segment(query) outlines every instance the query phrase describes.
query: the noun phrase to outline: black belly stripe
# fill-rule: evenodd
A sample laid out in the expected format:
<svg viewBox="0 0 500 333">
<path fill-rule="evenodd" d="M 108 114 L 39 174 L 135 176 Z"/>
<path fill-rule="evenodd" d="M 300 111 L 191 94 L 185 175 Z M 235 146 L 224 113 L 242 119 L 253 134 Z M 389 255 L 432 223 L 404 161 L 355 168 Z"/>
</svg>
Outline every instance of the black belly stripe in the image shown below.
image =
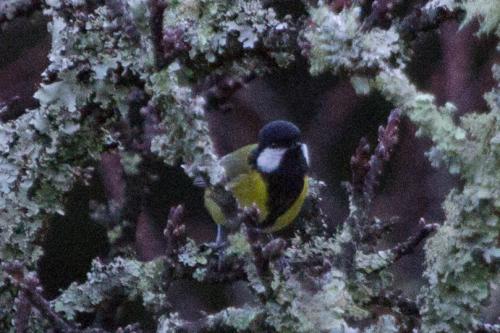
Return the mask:
<svg viewBox="0 0 500 333">
<path fill-rule="evenodd" d="M 304 176 L 292 176 L 284 174 L 286 175 L 265 175 L 267 181 L 269 194 L 268 201 L 268 215 L 264 221 L 258 227 L 265 228 L 272 226 L 280 216 L 284 214 L 293 204 L 299 196 L 303 189 L 304 183 Z"/>
</svg>

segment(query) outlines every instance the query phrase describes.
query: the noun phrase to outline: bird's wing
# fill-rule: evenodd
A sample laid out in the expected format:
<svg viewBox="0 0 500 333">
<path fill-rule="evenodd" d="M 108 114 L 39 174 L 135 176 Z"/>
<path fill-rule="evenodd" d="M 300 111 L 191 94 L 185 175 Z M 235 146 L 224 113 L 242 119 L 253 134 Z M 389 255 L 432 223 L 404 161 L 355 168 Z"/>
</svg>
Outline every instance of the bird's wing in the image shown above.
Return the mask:
<svg viewBox="0 0 500 333">
<path fill-rule="evenodd" d="M 237 177 L 241 175 L 251 173 L 252 169 L 249 163 L 249 158 L 251 153 L 257 146 L 257 144 L 251 144 L 243 147 L 221 158 L 220 163 L 224 167 L 226 174 L 227 180 L 230 181 Z"/>
<path fill-rule="evenodd" d="M 225 156 L 221 160 L 221 165 L 225 168 L 227 180 L 226 185 L 226 189 L 230 190 L 238 202 L 241 207 L 248 207 L 255 203 L 260 211 L 260 220 L 264 220 L 268 213 L 267 208 L 267 202 L 268 196 L 266 187 L 266 183 L 258 171 L 252 168 L 249 162 L 250 154 L 257 148 L 257 144 L 250 144 L 239 149 Z"/>
<path fill-rule="evenodd" d="M 219 224 L 224 224 L 228 216 L 236 213 L 238 204 L 234 199 L 248 198 L 253 201 L 256 194 L 251 191 L 256 189 L 255 183 L 260 184 L 254 180 L 255 174 L 249 164 L 249 158 L 251 153 L 257 146 L 257 144 L 250 144 L 239 149 L 221 158 L 219 163 L 224 167 L 226 174 L 226 178 L 222 187 L 207 187 L 205 191 L 205 205 L 210 214 L 215 222 Z M 228 196 L 228 189 L 232 194 Z"/>
</svg>

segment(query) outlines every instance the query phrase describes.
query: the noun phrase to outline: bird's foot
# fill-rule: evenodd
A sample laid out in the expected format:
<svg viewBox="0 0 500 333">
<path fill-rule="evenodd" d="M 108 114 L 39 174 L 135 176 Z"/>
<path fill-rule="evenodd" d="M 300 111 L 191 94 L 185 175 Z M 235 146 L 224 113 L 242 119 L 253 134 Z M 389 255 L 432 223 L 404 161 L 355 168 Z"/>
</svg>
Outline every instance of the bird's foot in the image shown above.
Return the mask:
<svg viewBox="0 0 500 333">
<path fill-rule="evenodd" d="M 215 252 L 219 252 L 224 249 L 227 245 L 227 241 L 223 241 L 217 242 L 219 241 L 213 241 L 215 242 L 204 243 L 204 245 L 205 247 L 210 249 Z"/>
</svg>

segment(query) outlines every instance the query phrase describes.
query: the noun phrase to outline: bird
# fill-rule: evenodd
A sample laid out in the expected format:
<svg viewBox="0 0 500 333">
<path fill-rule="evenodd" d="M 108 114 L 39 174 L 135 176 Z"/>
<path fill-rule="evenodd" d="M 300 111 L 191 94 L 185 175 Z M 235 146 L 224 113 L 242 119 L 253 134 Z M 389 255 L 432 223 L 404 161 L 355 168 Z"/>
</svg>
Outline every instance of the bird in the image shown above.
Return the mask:
<svg viewBox="0 0 500 333">
<path fill-rule="evenodd" d="M 283 229 L 291 224 L 299 214 L 308 193 L 308 181 L 309 159 L 308 146 L 301 141 L 301 132 L 295 124 L 284 120 L 276 120 L 268 123 L 259 131 L 257 143 L 247 145 L 220 158 L 220 165 L 225 169 L 225 177 L 219 187 L 224 189 L 219 192 L 215 186 L 205 188 L 204 201 L 205 207 L 214 221 L 217 225 L 217 236 L 216 243 L 222 243 L 222 228 L 228 220 L 227 212 L 232 200 L 237 202 L 237 207 L 242 208 L 256 206 L 260 212 L 256 227 L 266 233 L 273 233 Z"/>
</svg>

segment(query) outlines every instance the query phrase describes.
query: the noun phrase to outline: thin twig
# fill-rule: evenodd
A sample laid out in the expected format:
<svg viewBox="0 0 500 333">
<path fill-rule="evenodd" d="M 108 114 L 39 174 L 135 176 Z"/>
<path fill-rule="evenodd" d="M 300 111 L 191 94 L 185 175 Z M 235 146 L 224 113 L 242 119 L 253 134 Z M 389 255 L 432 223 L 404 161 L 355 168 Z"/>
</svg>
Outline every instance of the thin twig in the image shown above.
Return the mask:
<svg viewBox="0 0 500 333">
<path fill-rule="evenodd" d="M 386 127 L 380 126 L 378 134 L 378 143 L 372 155 L 369 155 L 370 148 L 366 139 L 362 138 L 358 147 L 351 160 L 352 179 L 348 187 L 350 194 L 351 205 L 353 208 L 346 222 L 353 227 L 353 236 L 355 241 L 364 243 L 368 245 L 374 241 L 376 237 L 371 237 L 379 232 L 381 226 L 373 224 L 370 218 L 370 210 L 376 187 L 379 183 L 379 179 L 383 171 L 384 164 L 389 160 L 398 141 L 400 117 L 401 113 L 399 109 L 395 109 L 390 113 Z"/>
<path fill-rule="evenodd" d="M 4 23 L 11 21 L 18 17 L 25 16 L 29 16 L 36 11 L 41 10 L 42 6 L 42 0 L 32 0 L 28 2 L 20 1 L 12 3 L 12 5 L 15 8 L 8 13 L 0 11 L 0 29 Z"/>
<path fill-rule="evenodd" d="M 374 189 L 378 184 L 378 182 L 383 170 L 384 163 L 389 161 L 394 148 L 398 141 L 399 127 L 401 111 L 398 109 L 394 109 L 389 115 L 386 127 L 380 126 L 378 130 L 378 144 L 375 149 L 374 153 L 371 157 L 369 163 L 369 169 L 365 177 L 364 188 L 369 200 L 373 199 Z"/>
<path fill-rule="evenodd" d="M 54 327 L 63 332 L 78 332 L 78 329 L 71 323 L 69 323 L 63 319 L 61 315 L 53 310 L 49 303 L 42 295 L 42 289 L 40 282 L 35 273 L 24 274 L 23 267 L 20 262 L 14 262 L 12 263 L 6 263 L 2 265 L 3 270 L 7 273 L 10 279 L 19 289 L 21 293 L 20 297 L 25 297 L 33 307 L 39 310 L 43 316 L 45 318 L 54 325 Z"/>
<path fill-rule="evenodd" d="M 393 248 L 392 251 L 395 255 L 395 262 L 403 256 L 414 252 L 415 248 L 425 239 L 440 226 L 436 223 L 426 224 L 425 220 L 422 217 L 418 223 L 424 227 L 419 230 L 418 234 L 412 236 L 404 242 L 400 243 Z"/>
<path fill-rule="evenodd" d="M 32 305 L 24 291 L 20 291 L 18 295 L 15 300 L 16 308 L 16 312 L 14 322 L 15 328 L 17 333 L 25 333 L 29 323 L 29 318 L 31 314 L 32 309 Z"/>
<path fill-rule="evenodd" d="M 209 77 L 203 85 L 205 88 L 206 107 L 208 111 L 218 111 L 227 112 L 232 110 L 233 106 L 230 102 L 231 97 L 239 90 L 247 85 L 251 81 L 257 77 L 253 72 L 252 74 L 241 78 L 227 77 L 219 78 L 221 77 Z"/>
<path fill-rule="evenodd" d="M 182 222 L 183 217 L 184 213 L 184 209 L 182 205 L 180 205 L 171 208 L 168 218 L 167 225 L 164 231 L 164 235 L 167 241 L 167 245 L 166 252 L 167 257 L 171 257 L 176 255 L 181 247 L 186 244 L 186 239 L 185 226 Z"/>
<path fill-rule="evenodd" d="M 387 292 L 382 291 L 380 294 L 371 298 L 370 303 L 376 305 L 390 308 L 397 307 L 402 314 L 410 316 L 418 317 L 420 316 L 419 309 L 416 302 L 399 294 L 395 293 Z"/>
<path fill-rule="evenodd" d="M 366 176 L 370 168 L 370 146 L 366 138 L 362 137 L 358 146 L 353 156 L 351 157 L 350 164 L 352 176 L 351 177 L 351 190 L 352 194 L 360 196 L 364 191 L 364 185 Z"/>
<path fill-rule="evenodd" d="M 473 332 L 476 333 L 500 333 L 500 324 L 481 323 L 477 323 L 479 324 L 476 324 Z"/>
<path fill-rule="evenodd" d="M 166 263 L 166 268 L 164 274 L 164 279 L 165 283 L 164 288 L 167 291 L 173 279 L 175 271 L 178 266 L 178 261 L 177 257 L 181 247 L 186 244 L 186 237 L 185 226 L 182 222 L 184 213 L 184 209 L 182 205 L 171 207 L 166 227 L 164 231 L 164 235 L 166 240 L 166 249 L 165 253 L 166 257 L 165 261 Z"/>
<path fill-rule="evenodd" d="M 403 2 L 399 0 L 377 0 L 372 2 L 370 14 L 367 16 L 363 22 L 363 29 L 368 30 L 376 26 L 386 27 L 386 26 L 390 25 L 393 14 L 395 7 Z"/>
<path fill-rule="evenodd" d="M 179 27 L 170 27 L 163 30 L 162 45 L 162 55 L 164 59 L 165 63 L 171 63 L 175 58 L 184 53 L 186 54 L 191 49 L 191 45 L 184 40 L 184 30 Z"/>
<path fill-rule="evenodd" d="M 131 16 L 130 11 L 125 5 L 126 2 L 119 0 L 105 0 L 106 7 L 107 7 L 112 18 L 115 19 L 118 24 L 114 27 L 115 29 L 125 33 L 129 38 L 137 43 L 140 41 L 140 33 L 135 24 Z"/>
<path fill-rule="evenodd" d="M 20 97 L 16 95 L 9 98 L 5 101 L 0 101 L 0 122 L 4 122 L 9 120 L 15 118 L 15 115 L 21 114 L 25 110 L 21 110 L 21 102 L 20 104 L 21 99 Z"/>
<path fill-rule="evenodd" d="M 162 0 L 150 0 L 150 23 L 151 35 L 153 43 L 155 59 L 155 64 L 158 70 L 164 67 L 166 63 L 164 56 L 163 49 L 163 15 L 166 8 L 166 3 Z"/>
<path fill-rule="evenodd" d="M 214 332 L 219 333 L 231 333 L 236 331 L 234 326 L 229 325 L 227 318 L 227 310 L 223 310 L 219 312 L 211 315 L 207 315 L 198 320 L 190 321 L 184 321 L 181 325 L 177 327 L 176 331 L 180 332 L 193 333 L 201 333 L 199 332 L 208 333 Z M 265 328 L 264 317 L 263 313 L 262 313 L 254 317 L 252 326 L 255 327 Z"/>
<path fill-rule="evenodd" d="M 451 20 L 460 20 L 464 14 L 463 10 L 457 9 L 451 10 L 444 6 L 440 6 L 429 10 L 424 10 L 420 8 L 416 8 L 411 14 L 405 17 L 399 25 L 398 29 L 402 38 L 408 41 L 414 40 L 419 33 L 433 30 L 438 28 L 443 22 Z"/>
<path fill-rule="evenodd" d="M 277 238 L 269 242 L 264 247 L 261 242 L 261 237 L 262 233 L 255 226 L 258 220 L 258 209 L 254 206 L 249 208 L 245 208 L 242 214 L 247 228 L 247 239 L 251 248 L 253 258 L 253 262 L 255 266 L 257 275 L 265 289 L 265 294 L 259 296 L 264 303 L 272 293 L 271 282 L 273 274 L 271 268 L 271 262 L 280 258 L 286 246 L 286 241 L 280 238 Z"/>
</svg>

